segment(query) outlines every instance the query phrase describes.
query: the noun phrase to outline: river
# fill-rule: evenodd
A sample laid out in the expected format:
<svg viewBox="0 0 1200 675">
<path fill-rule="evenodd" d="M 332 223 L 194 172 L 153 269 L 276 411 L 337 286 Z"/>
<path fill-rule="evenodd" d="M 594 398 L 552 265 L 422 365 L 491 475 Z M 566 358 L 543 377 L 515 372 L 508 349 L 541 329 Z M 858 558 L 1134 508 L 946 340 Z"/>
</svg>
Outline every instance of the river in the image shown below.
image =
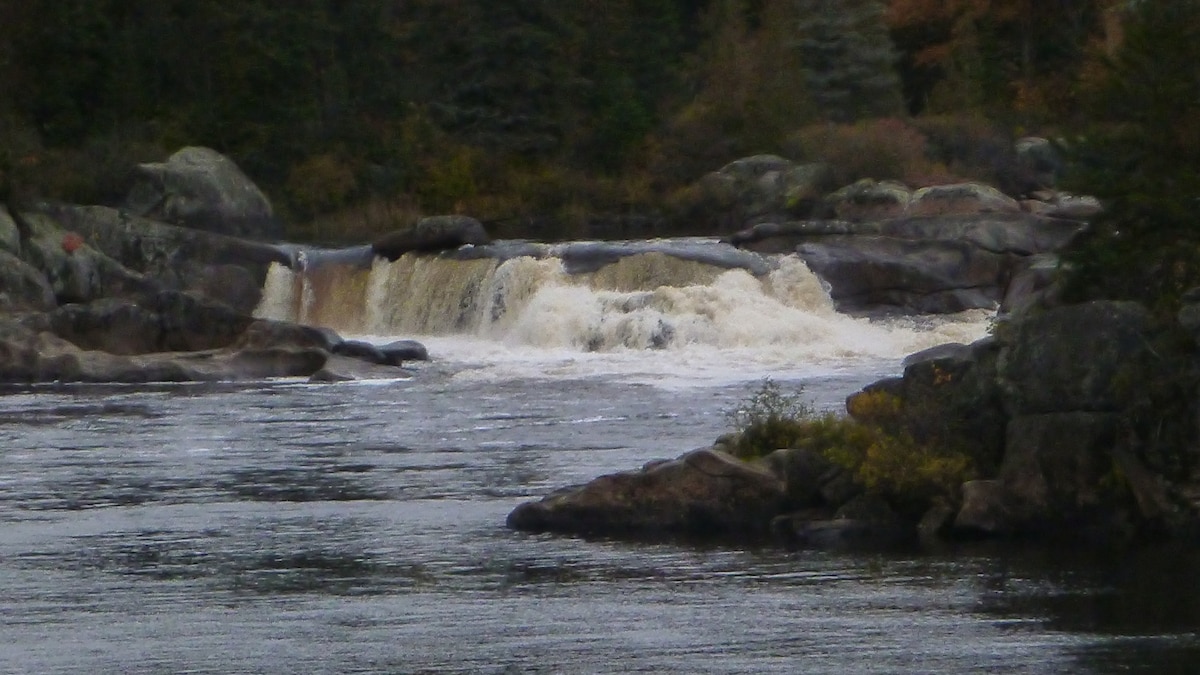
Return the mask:
<svg viewBox="0 0 1200 675">
<path fill-rule="evenodd" d="M 638 291 L 574 286 L 525 260 L 543 281 L 505 298 L 505 313 L 478 302 L 448 302 L 495 319 L 426 334 L 399 326 L 407 314 L 351 309 L 344 293 L 320 311 L 331 286 L 359 288 L 366 304 L 381 302 L 378 266 L 357 282 L 324 280 L 320 290 L 281 271 L 266 296 L 264 314 L 326 313 L 321 322 L 381 343 L 397 336 L 422 338 L 434 358 L 390 380 L 322 384 L 288 380 L 230 384 L 42 386 L 4 389 L 0 402 L 0 673 L 626 673 L 909 673 L 1192 673 L 1200 666 L 1200 554 L 1188 547 L 1119 551 L 971 546 L 866 553 L 741 549 L 684 542 L 648 544 L 517 533 L 504 528 L 504 518 L 516 504 L 560 487 L 706 445 L 728 429 L 725 414 L 769 376 L 828 410 L 868 381 L 896 373 L 904 353 L 949 339 L 972 339 L 986 332 L 986 316 L 878 321 L 848 318 L 807 294 L 755 286 L 738 270 L 708 274 L 703 282 Z M 467 285 L 493 302 L 502 294 L 479 280 Z"/>
</svg>

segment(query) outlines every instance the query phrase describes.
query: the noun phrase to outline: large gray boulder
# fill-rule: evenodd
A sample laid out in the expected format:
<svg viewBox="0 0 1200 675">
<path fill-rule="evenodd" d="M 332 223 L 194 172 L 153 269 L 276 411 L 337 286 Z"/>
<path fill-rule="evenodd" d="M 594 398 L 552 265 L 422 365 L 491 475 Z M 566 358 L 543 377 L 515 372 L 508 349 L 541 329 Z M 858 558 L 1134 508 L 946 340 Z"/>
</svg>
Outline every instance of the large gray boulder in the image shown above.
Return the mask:
<svg viewBox="0 0 1200 675">
<path fill-rule="evenodd" d="M 44 275 L 8 251 L 0 250 L 0 312 L 29 311 L 47 311 L 55 306 L 54 292 Z"/>
<path fill-rule="evenodd" d="M 166 162 L 143 164 L 137 167 L 135 183 L 126 200 L 128 210 L 138 216 L 227 235 L 260 239 L 280 239 L 282 227 L 275 217 L 269 200 L 232 160 L 211 149 L 202 147 L 186 147 L 173 154 Z"/>
<path fill-rule="evenodd" d="M 1004 256 L 982 250 L 965 242 L 904 240 L 890 237 L 826 237 L 819 242 L 801 245 L 796 251 L 812 271 L 830 285 L 830 295 L 841 310 L 857 310 L 891 306 L 919 313 L 951 313 L 969 309 L 994 307 L 1001 298 L 1008 262 Z"/>
<path fill-rule="evenodd" d="M 877 221 L 905 216 L 913 193 L 906 185 L 893 181 L 877 181 L 867 178 L 840 189 L 826 197 L 826 203 L 838 219 L 857 221 Z"/>
<path fill-rule="evenodd" d="M 694 227 L 696 223 L 735 229 L 751 224 L 776 220 L 792 220 L 811 216 L 821 205 L 824 196 L 833 185 L 831 169 L 824 163 L 797 164 L 780 156 L 765 154 L 738 159 L 713 172 L 708 173 L 682 193 L 683 197 L 674 206 L 678 218 L 685 220 Z"/>
<path fill-rule="evenodd" d="M 86 245 L 69 257 L 78 259 L 98 252 L 104 259 L 99 262 L 101 272 L 121 277 L 120 284 L 132 285 L 143 292 L 155 288 L 198 291 L 239 311 L 249 313 L 257 306 L 269 266 L 273 263 L 292 265 L 292 254 L 281 247 L 189 228 L 170 225 L 106 207 L 90 206 L 46 205 L 37 212 L 26 214 L 26 219 L 39 228 L 37 253 L 43 266 L 55 270 L 70 259 L 62 252 L 61 240 L 67 232 L 78 234 Z M 71 300 L 77 302 L 121 294 L 116 281 L 109 281 L 88 293 L 75 293 Z M 135 284 L 133 277 L 142 278 Z"/>
<path fill-rule="evenodd" d="M 483 245 L 491 242 L 491 238 L 478 220 L 466 216 L 447 215 L 423 218 L 411 227 L 393 232 L 378 239 L 371 245 L 375 254 L 393 261 L 409 252 L 421 252 L 426 253 L 459 248 L 464 245 Z"/>
<path fill-rule="evenodd" d="M 1082 411 L 1111 412 L 1122 410 L 1137 391 L 1139 381 L 1155 377 L 1156 365 L 1162 361 L 1154 353 L 1156 329 L 1152 314 L 1142 305 L 1132 302 L 1094 301 L 1019 315 L 999 330 L 1002 347 L 997 361 L 998 379 L 1005 408 L 1014 416 Z"/>
<path fill-rule="evenodd" d="M 685 534 L 701 536 L 757 536 L 765 533 L 785 502 L 784 484 L 769 472 L 717 451 L 702 448 L 674 460 L 652 463 L 641 470 L 602 476 L 582 486 L 560 490 L 540 500 L 523 503 L 508 515 L 507 524 L 510 528 L 527 531 L 546 531 L 582 534 L 609 534 L 654 535 Z"/>
</svg>

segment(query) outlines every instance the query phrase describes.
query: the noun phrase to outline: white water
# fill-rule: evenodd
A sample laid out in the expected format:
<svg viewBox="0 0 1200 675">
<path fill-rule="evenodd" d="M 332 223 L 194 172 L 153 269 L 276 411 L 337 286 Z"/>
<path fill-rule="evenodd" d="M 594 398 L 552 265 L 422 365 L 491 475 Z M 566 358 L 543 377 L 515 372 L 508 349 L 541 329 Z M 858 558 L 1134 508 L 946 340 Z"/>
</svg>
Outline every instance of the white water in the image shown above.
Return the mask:
<svg viewBox="0 0 1200 675">
<path fill-rule="evenodd" d="M 726 270 L 655 253 L 626 257 L 591 274 L 568 275 L 558 258 L 460 261 L 433 257 L 405 256 L 393 263 L 378 258 L 369 270 L 330 266 L 299 274 L 277 265 L 270 272 L 258 316 L 322 325 L 349 336 L 380 342 L 408 336 L 426 343 L 434 359 L 467 366 L 457 377 L 486 379 L 605 376 L 666 387 L 708 386 L 773 377 L 781 379 L 819 376 L 849 369 L 894 372 L 905 355 L 946 342 L 969 342 L 985 335 L 991 313 L 979 311 L 948 317 L 918 317 L 870 320 L 837 313 L 822 282 L 795 256 L 780 258 L 771 273 L 759 278 L 742 269 Z"/>
</svg>

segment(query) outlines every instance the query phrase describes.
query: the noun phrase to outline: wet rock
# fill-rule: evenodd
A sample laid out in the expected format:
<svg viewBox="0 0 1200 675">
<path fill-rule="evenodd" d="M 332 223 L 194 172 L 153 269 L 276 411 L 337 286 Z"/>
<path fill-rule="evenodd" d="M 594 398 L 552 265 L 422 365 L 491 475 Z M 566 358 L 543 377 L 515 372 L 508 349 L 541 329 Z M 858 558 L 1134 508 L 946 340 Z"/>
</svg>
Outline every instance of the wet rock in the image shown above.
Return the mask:
<svg viewBox="0 0 1200 675">
<path fill-rule="evenodd" d="M 378 255 L 393 261 L 409 252 L 433 252 L 458 248 L 464 245 L 483 245 L 491 242 L 491 238 L 478 220 L 465 216 L 446 215 L 423 218 L 411 227 L 393 232 L 384 236 L 372 243 L 372 250 Z"/>
<path fill-rule="evenodd" d="M 380 348 L 370 343 L 360 341 L 346 340 L 337 343 L 333 346 L 332 353 L 337 355 L 344 356 L 361 360 L 376 364 L 384 364 L 388 362 L 388 358 Z"/>
<path fill-rule="evenodd" d="M 781 516 L 772 522 L 772 534 L 782 543 L 792 548 L 809 549 L 868 549 L 873 550 L 907 544 L 916 540 L 916 530 L 912 525 L 899 522 L 877 522 L 840 518 L 825 520 L 811 520 L 801 514 Z"/>
<path fill-rule="evenodd" d="M 953 521 L 953 528 L 956 536 L 1000 536 L 1012 534 L 1017 528 L 1017 520 L 1013 505 L 1013 498 L 1001 480 L 975 480 L 963 484 L 962 491 L 963 504 Z"/>
<path fill-rule="evenodd" d="M 242 312 L 250 314 L 261 298 L 261 287 L 271 264 L 293 265 L 292 253 L 281 247 L 158 222 L 106 207 L 49 205 L 29 217 L 47 228 L 50 243 L 58 245 L 64 232 L 68 230 L 79 234 L 89 249 L 100 253 L 126 273 L 142 280 L 139 287 L 143 292 L 150 284 L 166 289 L 199 291 Z M 100 292 L 85 297 L 92 298 L 117 294 L 110 282 Z"/>
<path fill-rule="evenodd" d="M 380 350 L 384 356 L 386 364 L 398 366 L 404 361 L 429 361 L 428 349 L 421 343 L 414 340 L 397 340 L 382 346 Z"/>
<path fill-rule="evenodd" d="M 574 533 L 647 534 L 685 534 L 701 536 L 751 536 L 764 534 L 786 498 L 783 483 L 767 471 L 710 449 L 702 449 L 688 453 L 677 459 L 652 465 L 642 470 L 602 476 L 582 486 L 560 490 L 538 501 L 521 504 L 507 518 L 508 527 L 519 530 Z"/>
</svg>

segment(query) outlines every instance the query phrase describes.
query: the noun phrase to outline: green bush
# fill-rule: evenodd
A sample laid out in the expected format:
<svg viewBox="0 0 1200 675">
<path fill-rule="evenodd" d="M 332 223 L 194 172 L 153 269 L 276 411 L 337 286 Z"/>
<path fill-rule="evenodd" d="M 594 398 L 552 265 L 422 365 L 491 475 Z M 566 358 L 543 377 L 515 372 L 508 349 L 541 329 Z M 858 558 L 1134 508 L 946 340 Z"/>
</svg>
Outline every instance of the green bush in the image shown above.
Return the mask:
<svg viewBox="0 0 1200 675">
<path fill-rule="evenodd" d="M 884 498 L 902 512 L 917 516 L 938 498 L 956 502 L 960 485 L 976 475 L 972 458 L 955 445 L 942 443 L 937 439 L 919 441 L 907 429 L 898 398 L 880 391 L 853 398 L 853 418 L 819 414 L 798 394 L 787 394 L 768 378 L 752 396 L 726 415 L 738 433 L 733 453 L 745 460 L 762 457 L 780 448 L 813 449 L 850 471 L 867 492 Z"/>
</svg>

